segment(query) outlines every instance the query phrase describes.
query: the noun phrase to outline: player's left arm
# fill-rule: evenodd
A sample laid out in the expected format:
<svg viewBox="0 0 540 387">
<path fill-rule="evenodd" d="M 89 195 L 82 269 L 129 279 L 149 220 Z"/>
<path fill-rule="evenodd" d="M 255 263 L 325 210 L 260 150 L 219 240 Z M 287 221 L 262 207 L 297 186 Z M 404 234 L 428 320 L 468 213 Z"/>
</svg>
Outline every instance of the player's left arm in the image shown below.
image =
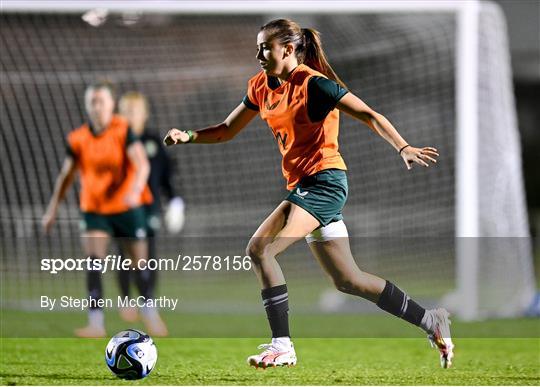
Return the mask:
<svg viewBox="0 0 540 387">
<path fill-rule="evenodd" d="M 126 197 L 127 204 L 131 207 L 137 206 L 140 202 L 140 196 L 147 183 L 150 170 L 150 165 L 143 146 L 140 141 L 134 141 L 127 147 L 127 155 L 135 170 L 135 179 L 131 190 Z"/>
<path fill-rule="evenodd" d="M 417 148 L 409 145 L 390 122 L 389 120 L 369 107 L 366 103 L 352 93 L 348 92 L 339 101 L 336 106 L 339 110 L 344 112 L 361 121 L 392 145 L 400 154 L 409 170 L 414 163 L 427 167 L 429 166 L 428 162 L 436 163 L 436 157 L 439 156 L 437 149 L 433 147 L 427 147 Z"/>
</svg>

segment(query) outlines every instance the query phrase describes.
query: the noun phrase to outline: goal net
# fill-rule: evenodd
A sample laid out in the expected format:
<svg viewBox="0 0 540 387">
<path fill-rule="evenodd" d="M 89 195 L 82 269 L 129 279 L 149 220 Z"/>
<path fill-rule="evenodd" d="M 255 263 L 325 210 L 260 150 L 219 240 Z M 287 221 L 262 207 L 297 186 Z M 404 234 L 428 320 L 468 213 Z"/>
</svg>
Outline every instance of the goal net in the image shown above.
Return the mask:
<svg viewBox="0 0 540 387">
<path fill-rule="evenodd" d="M 532 297 L 534 282 L 523 185 L 519 142 L 504 19 L 498 7 L 483 2 L 478 14 L 477 61 L 477 164 L 465 165 L 460 161 L 459 114 L 457 57 L 461 52 L 457 37 L 458 15 L 448 11 L 354 11 L 330 14 L 295 14 L 287 16 L 320 31 L 329 61 L 351 91 L 391 121 L 408 141 L 417 146 L 435 146 L 441 155 L 436 167 L 407 169 L 393 149 L 362 124 L 341 114 L 340 149 L 348 166 L 349 198 L 343 214 L 351 237 L 352 252 L 361 268 L 394 281 L 429 306 L 456 289 L 446 300 L 458 312 L 466 299 L 474 298 L 472 317 L 519 315 Z M 53 275 L 40 271 L 40 258 L 82 257 L 79 240 L 77 189 L 71 191 L 62 205 L 52 236 L 43 237 L 39 223 L 64 156 L 66 134 L 85 120 L 83 95 L 86 85 L 104 77 L 116 83 L 119 93 L 137 89 L 148 96 L 152 105 L 149 126 L 163 136 L 170 127 L 193 129 L 221 122 L 246 94 L 247 80 L 260 70 L 255 59 L 256 35 L 261 25 L 277 16 L 258 11 L 247 14 L 201 14 L 125 12 L 94 14 L 95 27 L 81 18 L 81 12 L 5 12 L 0 16 L 2 51 L 0 58 L 1 92 L 0 203 L 2 308 L 38 309 L 39 295 L 71 294 L 84 296 L 84 273 L 74 272 Z M 181 237 L 159 234 L 159 257 L 200 254 L 243 255 L 246 242 L 260 223 L 286 195 L 277 145 L 265 123 L 257 118 L 232 141 L 224 144 L 177 147 L 169 151 L 175 166 L 174 185 L 187 203 L 187 222 Z M 188 312 L 226 311 L 248 312 L 261 310 L 255 277 L 252 273 L 221 270 L 188 272 L 161 272 L 159 292 L 181 296 L 180 310 Z M 371 310 L 367 303 L 336 295 L 303 242 L 280 257 L 297 312 Z M 476 235 L 459 234 L 459 188 L 455 178 L 468 169 L 475 170 L 477 193 Z M 105 292 L 115 293 L 114 276 L 106 278 Z"/>
</svg>

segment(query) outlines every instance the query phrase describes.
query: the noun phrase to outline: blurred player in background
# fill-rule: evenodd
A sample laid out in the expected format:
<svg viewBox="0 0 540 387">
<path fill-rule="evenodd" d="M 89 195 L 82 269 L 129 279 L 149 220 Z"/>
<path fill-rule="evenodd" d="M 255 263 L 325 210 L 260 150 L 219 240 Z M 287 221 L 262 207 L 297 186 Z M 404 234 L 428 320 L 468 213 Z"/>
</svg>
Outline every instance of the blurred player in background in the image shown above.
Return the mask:
<svg viewBox="0 0 540 387">
<path fill-rule="evenodd" d="M 169 200 L 165 217 L 165 224 L 169 233 L 176 234 L 182 230 L 185 218 L 184 203 L 181 197 L 175 194 L 171 180 L 172 176 L 171 161 L 164 148 L 161 139 L 146 128 L 146 123 L 149 117 L 149 104 L 147 99 L 141 92 L 128 92 L 119 99 L 119 113 L 127 120 L 132 131 L 139 139 L 143 145 L 150 163 L 150 172 L 148 183 L 154 199 L 152 203 L 144 206 L 146 215 L 148 243 L 148 258 L 157 258 L 156 249 L 156 235 L 161 227 L 161 192 L 163 192 Z M 144 312 L 141 317 L 146 326 L 147 332 L 153 336 L 166 336 L 168 332 L 165 324 L 157 313 L 149 314 Z M 130 290 L 130 271 L 118 270 L 120 289 L 123 296 L 129 296 Z M 139 319 L 138 309 L 134 308 L 124 308 L 119 311 L 124 321 L 133 322 Z M 150 270 L 145 272 L 149 277 L 147 283 L 150 289 L 149 293 L 153 298 L 157 280 L 157 270 Z"/>
<path fill-rule="evenodd" d="M 262 367 L 297 364 L 296 354 L 290 338 L 288 318 L 288 294 L 284 276 L 276 257 L 296 241 L 305 238 L 313 254 L 331 278 L 338 290 L 365 298 L 377 304 L 380 308 L 421 328 L 427 333 L 432 344 L 438 346 L 442 367 L 450 367 L 453 354 L 453 344 L 450 337 L 448 313 L 443 309 L 426 310 L 408 297 L 403 291 L 390 282 L 360 270 L 351 254 L 347 230 L 341 213 L 348 194 L 346 166 L 338 150 L 339 111 L 343 111 L 365 124 L 391 144 L 410 170 L 415 163 L 428 168 L 428 162 L 436 163 L 437 150 L 430 147 L 417 148 L 409 145 L 386 118 L 373 110 L 346 88 L 327 61 L 318 32 L 312 29 L 302 28 L 295 22 L 281 18 L 263 25 L 257 36 L 257 55 L 262 71 L 248 81 L 247 95 L 223 123 L 196 131 L 171 129 L 164 140 L 167 145 L 187 143 L 216 143 L 230 140 L 258 114 L 265 120 L 273 132 L 282 156 L 282 168 L 289 194 L 263 222 L 252 237 L 247 248 L 262 288 L 261 294 L 272 332 L 272 343 L 260 345 L 262 353 L 248 357 L 248 364 Z"/>
<path fill-rule="evenodd" d="M 82 213 L 81 230 L 82 244 L 85 255 L 91 257 L 92 261 L 104 259 L 108 254 L 108 248 L 111 237 L 118 237 L 133 263 L 147 258 L 146 226 L 144 205 L 152 203 L 152 195 L 147 185 L 150 167 L 142 144 L 131 131 L 126 120 L 114 113 L 115 103 L 114 90 L 111 84 L 103 82 L 87 87 L 85 94 L 85 106 L 89 121 L 67 135 L 67 154 L 63 162 L 62 168 L 56 180 L 54 190 L 42 222 L 45 232 L 49 231 L 55 220 L 59 204 L 72 184 L 78 170 L 80 178 L 80 209 Z M 88 311 L 89 322 L 87 326 L 76 330 L 75 334 L 80 337 L 102 337 L 106 335 L 103 310 L 99 305 L 99 300 L 103 299 L 101 272 L 97 270 L 87 270 L 87 288 L 92 304 Z M 136 270 L 140 294 L 145 298 L 149 298 L 148 276 L 143 273 L 147 270 Z"/>
</svg>

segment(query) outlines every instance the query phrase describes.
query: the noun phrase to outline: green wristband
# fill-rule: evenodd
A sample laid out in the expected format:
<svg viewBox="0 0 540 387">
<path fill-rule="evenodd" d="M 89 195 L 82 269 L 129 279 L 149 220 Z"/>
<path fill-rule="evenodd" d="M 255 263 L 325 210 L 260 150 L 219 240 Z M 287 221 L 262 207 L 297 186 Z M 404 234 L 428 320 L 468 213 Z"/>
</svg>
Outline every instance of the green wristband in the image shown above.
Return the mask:
<svg viewBox="0 0 540 387">
<path fill-rule="evenodd" d="M 189 138 L 187 142 L 188 143 L 192 142 L 194 138 L 194 132 L 191 130 L 187 130 L 186 134 L 187 133 L 189 137 Z"/>
</svg>

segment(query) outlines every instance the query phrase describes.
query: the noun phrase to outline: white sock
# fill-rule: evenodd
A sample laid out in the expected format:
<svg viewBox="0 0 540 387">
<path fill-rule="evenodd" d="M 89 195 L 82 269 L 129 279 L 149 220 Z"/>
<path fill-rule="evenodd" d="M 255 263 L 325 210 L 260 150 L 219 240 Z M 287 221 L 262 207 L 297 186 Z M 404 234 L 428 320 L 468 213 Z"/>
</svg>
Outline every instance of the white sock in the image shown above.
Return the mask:
<svg viewBox="0 0 540 387">
<path fill-rule="evenodd" d="M 157 309 L 158 308 L 145 306 L 140 309 L 140 310 L 143 315 L 148 318 L 150 318 L 150 319 L 159 317 L 159 314 Z"/>
<path fill-rule="evenodd" d="M 89 325 L 95 327 L 100 328 L 104 328 L 104 315 L 103 310 L 99 309 L 91 309 L 88 311 L 88 315 Z"/>
<path fill-rule="evenodd" d="M 420 324 L 420 327 L 429 334 L 433 334 L 435 325 L 435 311 L 436 310 L 432 309 L 430 310 L 426 310 L 426 311 L 422 320 Z"/>
<path fill-rule="evenodd" d="M 290 349 L 292 345 L 291 341 L 289 337 L 279 337 L 277 338 L 272 338 L 272 345 L 277 348 L 280 349 Z"/>
</svg>

